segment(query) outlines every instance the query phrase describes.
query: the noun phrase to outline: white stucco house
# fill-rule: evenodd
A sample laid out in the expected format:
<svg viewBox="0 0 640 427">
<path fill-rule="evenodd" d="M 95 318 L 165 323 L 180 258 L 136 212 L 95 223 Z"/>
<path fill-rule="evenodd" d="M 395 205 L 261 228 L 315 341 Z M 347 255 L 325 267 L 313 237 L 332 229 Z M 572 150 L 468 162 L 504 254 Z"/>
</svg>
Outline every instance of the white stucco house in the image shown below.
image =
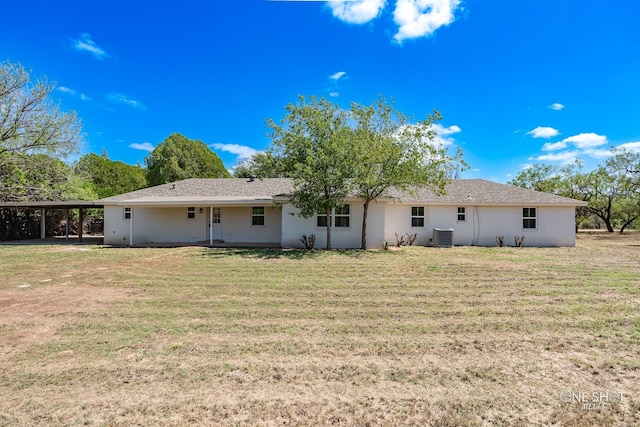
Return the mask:
<svg viewBox="0 0 640 427">
<path fill-rule="evenodd" d="M 215 245 L 257 245 L 290 248 L 303 248 L 300 238 L 303 234 L 316 236 L 316 247 L 325 247 L 326 225 L 332 226 L 332 247 L 337 248 L 359 248 L 360 244 L 363 202 L 356 198 L 349 198 L 344 206 L 334 210 L 328 221 L 324 214 L 305 219 L 298 215 L 298 210 L 287 201 L 293 190 L 292 180 L 284 178 L 254 180 L 241 178 L 199 179 L 194 178 L 144 189 L 99 200 L 104 206 L 104 243 L 115 245 L 140 245 L 165 243 Z M 496 246 L 496 236 L 504 236 L 506 245 L 514 245 L 514 236 L 525 236 L 524 246 L 575 246 L 575 207 L 587 205 L 581 201 L 477 179 L 455 179 L 446 186 L 446 195 L 437 195 L 427 190 L 419 190 L 411 194 L 394 193 L 391 197 L 372 202 L 369 207 L 367 236 L 368 248 L 382 248 L 385 242 L 396 244 L 396 235 L 417 234 L 416 245 L 432 245 L 436 230 L 446 230 L 444 235 L 455 245 Z"/>
</svg>

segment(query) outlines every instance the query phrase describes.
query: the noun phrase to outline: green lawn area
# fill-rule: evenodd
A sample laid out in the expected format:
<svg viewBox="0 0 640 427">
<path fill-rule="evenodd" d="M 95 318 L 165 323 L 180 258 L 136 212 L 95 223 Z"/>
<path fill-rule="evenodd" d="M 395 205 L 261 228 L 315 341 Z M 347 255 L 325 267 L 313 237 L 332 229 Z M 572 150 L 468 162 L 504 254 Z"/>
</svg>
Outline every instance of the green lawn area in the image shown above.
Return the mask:
<svg viewBox="0 0 640 427">
<path fill-rule="evenodd" d="M 272 426 L 277 425 L 336 425 L 340 426 L 421 425 L 425 426 L 640 425 L 640 235 L 579 235 L 576 248 L 493 248 L 471 247 L 439 248 L 410 247 L 385 251 L 302 251 L 184 248 L 105 248 L 97 246 L 0 245 L 0 426 L 45 425 L 147 426 L 172 425 Z"/>
</svg>

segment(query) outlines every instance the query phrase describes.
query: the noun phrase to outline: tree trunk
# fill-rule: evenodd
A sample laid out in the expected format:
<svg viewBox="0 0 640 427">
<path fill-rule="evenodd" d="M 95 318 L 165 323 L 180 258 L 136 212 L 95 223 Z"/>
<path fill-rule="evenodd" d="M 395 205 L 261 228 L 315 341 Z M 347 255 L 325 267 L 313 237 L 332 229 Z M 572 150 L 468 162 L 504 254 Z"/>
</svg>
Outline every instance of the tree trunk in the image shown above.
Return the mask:
<svg viewBox="0 0 640 427">
<path fill-rule="evenodd" d="M 367 228 L 367 221 L 369 202 L 367 199 L 364 203 L 363 208 L 363 218 L 362 222 L 361 239 L 361 249 L 366 250 L 367 248 L 366 236 Z"/>
<path fill-rule="evenodd" d="M 635 217 L 625 222 L 621 227 L 619 231 L 620 234 L 622 234 L 627 226 L 634 222 L 637 217 Z"/>
</svg>

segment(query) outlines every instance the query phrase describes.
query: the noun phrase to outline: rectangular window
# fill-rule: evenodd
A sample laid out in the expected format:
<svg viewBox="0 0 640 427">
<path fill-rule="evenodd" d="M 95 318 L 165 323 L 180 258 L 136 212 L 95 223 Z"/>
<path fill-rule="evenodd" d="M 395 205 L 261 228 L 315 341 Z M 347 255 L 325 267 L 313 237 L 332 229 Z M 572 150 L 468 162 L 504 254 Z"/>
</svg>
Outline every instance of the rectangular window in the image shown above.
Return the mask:
<svg viewBox="0 0 640 427">
<path fill-rule="evenodd" d="M 131 212 L 132 212 L 130 207 L 125 207 L 123 210 L 123 219 L 126 220 L 130 220 L 131 218 Z"/>
<path fill-rule="evenodd" d="M 195 207 L 188 207 L 187 210 L 187 219 L 195 219 L 196 211 L 195 212 Z"/>
<path fill-rule="evenodd" d="M 523 208 L 523 229 L 536 229 L 537 227 L 537 223 L 536 208 Z"/>
<path fill-rule="evenodd" d="M 328 222 L 337 228 L 350 228 L 350 204 L 346 204 L 336 208 L 332 208 L 331 213 L 327 222 L 327 216 L 323 213 L 318 213 L 316 216 L 316 227 L 326 227 Z"/>
<path fill-rule="evenodd" d="M 346 228 L 350 227 L 350 206 L 347 204 L 341 206 L 334 209 L 334 215 L 335 219 L 334 222 L 336 227 Z"/>
<path fill-rule="evenodd" d="M 264 226 L 265 224 L 265 214 L 264 207 L 252 207 L 251 214 L 251 225 L 254 226 Z"/>
<path fill-rule="evenodd" d="M 425 220 L 424 207 L 412 207 L 411 210 L 411 227 L 424 227 L 425 222 L 423 221 Z"/>
<path fill-rule="evenodd" d="M 466 222 L 466 207 L 458 207 L 457 210 L 457 221 L 460 222 Z"/>
<path fill-rule="evenodd" d="M 327 216 L 323 214 L 317 214 L 316 221 L 317 222 L 316 226 L 319 227 L 326 227 L 327 225 Z"/>
</svg>

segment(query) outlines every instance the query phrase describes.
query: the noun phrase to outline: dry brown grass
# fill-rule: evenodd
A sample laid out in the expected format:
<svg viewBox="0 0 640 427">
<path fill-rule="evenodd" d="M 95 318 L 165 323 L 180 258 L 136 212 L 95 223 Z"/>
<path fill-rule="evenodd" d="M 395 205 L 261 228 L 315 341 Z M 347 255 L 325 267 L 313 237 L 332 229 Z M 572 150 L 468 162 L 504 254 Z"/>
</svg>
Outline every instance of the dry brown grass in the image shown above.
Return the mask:
<svg viewBox="0 0 640 427">
<path fill-rule="evenodd" d="M 227 250 L 197 248 L 132 249 L 50 246 L 0 246 L 0 412 L 0 425 L 239 425 L 243 426 L 306 425 L 372 426 L 382 425 L 489 426 L 569 425 L 640 425 L 640 235 L 581 235 L 575 248 L 495 248 L 461 247 L 442 249 L 412 247 L 390 252 Z M 607 402 L 601 410 L 584 410 L 574 397 L 581 392 L 624 392 L 621 402 Z"/>
</svg>

